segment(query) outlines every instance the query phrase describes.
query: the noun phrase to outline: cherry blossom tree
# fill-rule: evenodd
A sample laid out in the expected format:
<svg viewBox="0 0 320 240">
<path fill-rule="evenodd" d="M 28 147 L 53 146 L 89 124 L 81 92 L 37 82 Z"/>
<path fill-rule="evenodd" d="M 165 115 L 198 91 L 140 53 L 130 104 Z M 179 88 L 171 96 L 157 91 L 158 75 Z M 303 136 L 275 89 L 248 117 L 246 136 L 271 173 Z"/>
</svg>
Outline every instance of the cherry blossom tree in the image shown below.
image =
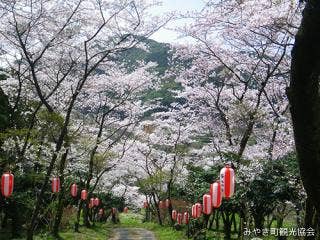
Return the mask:
<svg viewBox="0 0 320 240">
<path fill-rule="evenodd" d="M 180 97 L 187 100 L 186 105 L 191 109 L 190 116 L 198 119 L 198 134 L 209 142 L 201 150 L 195 149 L 197 153 L 207 157 L 203 164 L 218 164 L 231 160 L 237 169 L 238 183 L 244 187 L 249 182 L 262 173 L 263 165 L 262 159 L 269 159 L 273 161 L 294 151 L 292 137 L 291 120 L 288 111 L 288 102 L 285 91 L 289 84 L 290 53 L 300 17 L 298 5 L 291 1 L 207 1 L 205 7 L 199 12 L 192 12 L 184 16 L 192 19 L 193 24 L 178 29 L 182 36 L 191 38 L 195 41 L 195 45 L 177 46 L 176 59 L 182 60 L 179 68 L 172 69 L 167 74 L 176 78 L 176 81 L 182 85 L 183 90 L 178 93 Z M 244 219 L 245 213 L 240 210 L 240 216 Z M 260 225 L 257 216 L 255 224 Z M 244 204 L 240 209 L 247 209 Z"/>
<path fill-rule="evenodd" d="M 29 99 L 37 99 L 38 103 L 32 110 L 34 117 L 40 109 L 45 108 L 48 113 L 56 115 L 59 113 L 63 119 L 61 129 L 54 144 L 52 154 L 40 192 L 38 196 L 28 229 L 28 239 L 32 239 L 43 196 L 50 176 L 58 159 L 61 157 L 60 163 L 61 167 L 68 155 L 70 143 L 67 138 L 73 113 L 81 92 L 86 84 L 94 81 L 98 71 L 107 71 L 109 61 L 118 53 L 137 45 L 139 41 L 135 36 L 139 35 L 148 36 L 168 20 L 163 18 L 160 23 L 156 18 L 149 22 L 144 20 L 149 6 L 153 6 L 143 1 L 113 1 L 109 2 L 84 0 L 66 2 L 56 1 L 6 1 L 1 3 L 1 24 L 0 35 L 4 45 L 3 50 L 7 63 L 16 75 L 18 90 L 18 100 L 21 93 L 28 94 Z M 33 127 L 35 121 L 30 121 L 30 131 Z M 23 92 L 22 89 L 29 89 Z"/>
<path fill-rule="evenodd" d="M 90 189 L 89 194 L 93 192 L 99 181 L 103 175 L 115 167 L 117 161 L 109 162 L 96 174 L 97 178 L 92 188 L 90 188 L 91 182 L 93 178 L 94 163 L 99 157 L 103 160 L 118 142 L 126 143 L 129 134 L 134 131 L 135 126 L 140 120 L 146 110 L 142 105 L 139 98 L 143 92 L 155 86 L 157 81 L 156 77 L 149 72 L 150 68 L 154 67 L 154 64 L 148 64 L 128 74 L 125 70 L 117 70 L 116 65 L 114 70 L 108 72 L 108 76 L 100 76 L 97 80 L 94 85 L 86 86 L 82 94 L 83 100 L 78 103 L 83 103 L 77 107 L 80 112 L 84 112 L 90 117 L 86 120 L 87 130 L 85 130 L 87 137 L 91 143 L 87 152 L 89 152 L 89 162 L 85 188 Z M 117 152 L 122 153 L 115 159 L 121 159 L 127 147 L 123 146 L 123 148 Z M 87 214 L 84 214 L 85 223 L 89 225 Z M 88 201 L 84 212 L 88 213 Z M 96 138 L 91 142 L 92 136 Z M 85 101 L 88 97 L 89 101 Z"/>
<path fill-rule="evenodd" d="M 207 122 L 216 122 L 222 129 L 214 132 L 220 133 L 226 149 L 236 153 L 241 158 L 245 152 L 249 140 L 253 131 L 260 131 L 255 125 L 265 119 L 267 125 L 272 126 L 274 122 L 283 122 L 287 112 L 288 106 L 285 90 L 288 84 L 289 57 L 289 51 L 293 41 L 291 31 L 295 31 L 296 15 L 296 7 L 289 1 L 281 1 L 277 4 L 267 2 L 247 1 L 243 3 L 232 1 L 217 3 L 209 1 L 201 13 L 190 16 L 196 19 L 192 26 L 182 29 L 184 35 L 194 38 L 199 44 L 192 48 L 183 48 L 177 53 L 179 58 L 186 58 L 192 61 L 192 66 L 186 69 L 183 74 L 179 74 L 178 81 L 186 88 L 181 96 L 190 99 L 189 103 L 201 113 L 201 117 L 206 114 Z M 234 159 L 239 163 L 241 159 Z M 281 10 L 283 15 L 278 15 Z"/>
<path fill-rule="evenodd" d="M 178 183 L 182 183 L 187 174 L 185 166 L 190 160 L 188 156 L 189 145 L 193 142 L 192 138 L 192 125 L 186 121 L 186 117 L 183 113 L 185 110 L 176 105 L 171 111 L 158 113 L 153 114 L 150 120 L 145 120 L 141 122 L 135 132 L 136 139 L 131 148 L 124 156 L 127 160 L 124 166 L 119 166 L 126 171 L 123 171 L 133 177 L 140 187 L 140 191 L 145 194 L 151 197 L 155 211 L 159 224 L 163 223 L 158 203 L 163 198 L 171 198 L 173 184 Z M 171 216 L 172 206 L 168 208 Z"/>
</svg>

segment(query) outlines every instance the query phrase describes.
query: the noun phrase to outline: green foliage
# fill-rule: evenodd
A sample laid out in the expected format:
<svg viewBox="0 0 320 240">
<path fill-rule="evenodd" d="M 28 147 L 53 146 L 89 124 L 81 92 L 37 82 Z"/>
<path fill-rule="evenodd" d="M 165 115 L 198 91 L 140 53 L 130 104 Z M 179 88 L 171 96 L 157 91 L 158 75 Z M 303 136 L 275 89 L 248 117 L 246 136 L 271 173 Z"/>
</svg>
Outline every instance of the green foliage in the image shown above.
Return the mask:
<svg viewBox="0 0 320 240">
<path fill-rule="evenodd" d="M 107 151 L 102 154 L 96 153 L 93 160 L 93 171 L 97 174 L 99 174 L 105 167 L 109 160 L 110 160 L 117 157 L 117 154 L 115 152 L 111 151 Z"/>
<path fill-rule="evenodd" d="M 60 133 L 61 129 L 63 126 L 64 122 L 64 118 L 59 113 L 53 112 L 52 113 L 47 111 L 47 109 L 44 109 L 39 112 L 38 116 L 39 126 L 39 135 L 46 136 L 47 136 L 49 141 L 53 141 L 57 138 Z"/>
<path fill-rule="evenodd" d="M 9 126 L 10 110 L 9 102 L 7 97 L 4 93 L 0 87 L 0 131 L 2 131 L 8 127 Z"/>
<path fill-rule="evenodd" d="M 114 195 L 110 192 L 108 193 L 99 193 L 94 195 L 100 199 L 101 199 L 103 205 L 101 206 L 104 208 L 108 210 L 109 210 L 113 207 L 119 209 L 117 210 L 122 211 L 125 206 L 125 200 L 123 197 L 119 197 Z"/>
<path fill-rule="evenodd" d="M 137 183 L 140 189 L 139 190 L 140 192 L 148 195 L 156 190 L 157 190 L 158 193 L 161 194 L 161 186 L 165 184 L 168 181 L 169 175 L 170 174 L 163 171 L 159 171 L 149 177 L 138 181 Z"/>
<path fill-rule="evenodd" d="M 187 201 L 192 202 L 202 201 L 201 197 L 202 199 L 203 194 L 207 193 L 211 183 L 218 179 L 220 168 L 219 166 L 210 167 L 209 169 L 204 169 L 200 167 L 191 164 L 187 166 L 187 169 L 189 173 L 187 180 L 186 186 L 182 188 L 178 188 L 177 190 L 179 194 L 182 194 L 182 190 Z"/>
<path fill-rule="evenodd" d="M 287 202 L 294 203 L 295 207 L 299 207 L 304 198 L 302 190 L 302 186 L 300 181 L 296 156 L 292 153 L 280 159 L 274 160 L 265 160 L 263 166 L 261 173 L 256 176 L 252 181 L 246 183 L 240 187 L 237 188 L 237 192 L 234 200 L 238 203 L 245 202 L 249 203 L 250 211 L 255 215 L 265 216 L 272 213 L 279 204 L 283 204 Z"/>
</svg>

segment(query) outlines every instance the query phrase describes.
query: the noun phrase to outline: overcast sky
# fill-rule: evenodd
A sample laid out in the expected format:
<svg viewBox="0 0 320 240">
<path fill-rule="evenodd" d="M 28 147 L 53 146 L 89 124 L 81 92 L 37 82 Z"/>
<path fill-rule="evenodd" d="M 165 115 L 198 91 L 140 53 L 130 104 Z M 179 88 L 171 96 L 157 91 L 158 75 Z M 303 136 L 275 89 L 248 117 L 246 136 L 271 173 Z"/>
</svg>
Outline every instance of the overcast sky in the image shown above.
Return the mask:
<svg viewBox="0 0 320 240">
<path fill-rule="evenodd" d="M 204 5 L 203 1 L 201 0 L 162 0 L 163 3 L 162 6 L 157 7 L 152 10 L 152 14 L 159 15 L 164 14 L 167 12 L 177 11 L 178 12 L 183 12 L 197 10 L 201 10 Z M 173 28 L 176 26 L 188 24 L 188 20 L 178 20 L 180 21 L 171 22 L 164 28 L 160 30 L 151 36 L 151 38 L 155 40 L 160 42 L 173 43 L 179 42 L 184 40 L 178 38 L 178 35 L 173 31 L 168 29 Z"/>
</svg>

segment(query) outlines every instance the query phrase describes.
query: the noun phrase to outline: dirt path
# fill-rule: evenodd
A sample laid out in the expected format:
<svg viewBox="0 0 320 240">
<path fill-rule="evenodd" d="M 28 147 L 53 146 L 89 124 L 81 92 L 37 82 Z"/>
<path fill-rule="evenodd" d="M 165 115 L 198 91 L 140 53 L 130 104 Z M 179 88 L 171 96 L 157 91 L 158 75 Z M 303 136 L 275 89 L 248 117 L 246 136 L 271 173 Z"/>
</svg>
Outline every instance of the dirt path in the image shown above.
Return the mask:
<svg viewBox="0 0 320 240">
<path fill-rule="evenodd" d="M 157 240 L 152 232 L 141 228 L 116 228 L 112 230 L 111 238 L 108 239 L 110 240 Z"/>
</svg>

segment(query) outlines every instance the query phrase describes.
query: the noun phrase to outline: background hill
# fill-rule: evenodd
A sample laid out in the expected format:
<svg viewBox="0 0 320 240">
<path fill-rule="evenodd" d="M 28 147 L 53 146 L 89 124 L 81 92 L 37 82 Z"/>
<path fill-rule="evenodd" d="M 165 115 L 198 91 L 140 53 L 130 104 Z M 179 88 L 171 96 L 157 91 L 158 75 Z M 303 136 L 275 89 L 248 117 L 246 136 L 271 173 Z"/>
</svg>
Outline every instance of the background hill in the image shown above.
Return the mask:
<svg viewBox="0 0 320 240">
<path fill-rule="evenodd" d="M 165 73 L 171 66 L 169 66 L 174 51 L 175 50 L 171 48 L 170 44 L 157 42 L 157 41 L 143 37 L 138 37 L 141 42 L 146 46 L 147 51 L 140 48 L 133 48 L 126 51 L 120 54 L 118 60 L 122 63 L 124 63 L 128 71 L 132 71 L 138 64 L 139 62 L 143 61 L 147 63 L 149 62 L 153 62 L 157 63 L 157 67 L 154 68 L 154 71 L 158 74 L 161 79 L 161 86 L 159 90 L 153 90 L 147 91 L 144 95 L 142 99 L 143 102 L 150 101 L 156 101 L 160 102 L 161 107 L 153 110 L 152 112 L 167 111 L 170 106 L 173 102 L 182 102 L 184 99 L 178 99 L 172 91 L 172 90 L 176 90 L 181 89 L 181 86 L 174 81 L 174 79 L 165 77 Z M 145 114 L 148 116 L 150 113 Z"/>
</svg>

